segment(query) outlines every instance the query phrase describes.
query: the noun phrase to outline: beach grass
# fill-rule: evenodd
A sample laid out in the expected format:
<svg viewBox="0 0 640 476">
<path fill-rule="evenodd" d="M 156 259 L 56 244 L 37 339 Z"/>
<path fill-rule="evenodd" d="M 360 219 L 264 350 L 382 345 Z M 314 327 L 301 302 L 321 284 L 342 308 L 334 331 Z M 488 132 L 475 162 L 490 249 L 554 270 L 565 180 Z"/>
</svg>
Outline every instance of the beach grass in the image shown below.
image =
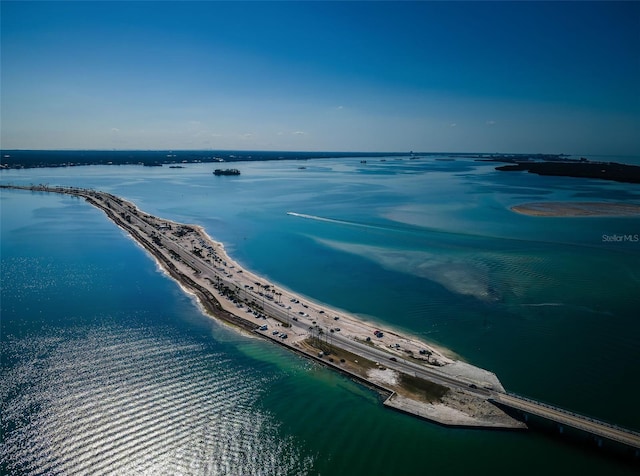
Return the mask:
<svg viewBox="0 0 640 476">
<path fill-rule="evenodd" d="M 407 374 L 401 373 L 400 376 L 399 388 L 420 399 L 421 400 L 430 403 L 432 402 L 441 401 L 442 397 L 450 390 L 447 387 L 416 377 Z M 399 393 L 404 393 L 400 389 Z"/>
<path fill-rule="evenodd" d="M 320 340 L 316 338 L 308 338 L 303 343 L 307 349 L 311 349 L 316 352 L 323 352 L 328 358 L 331 357 L 335 363 L 339 363 L 348 370 L 364 377 L 366 377 L 368 370 L 379 368 L 375 362 Z"/>
</svg>

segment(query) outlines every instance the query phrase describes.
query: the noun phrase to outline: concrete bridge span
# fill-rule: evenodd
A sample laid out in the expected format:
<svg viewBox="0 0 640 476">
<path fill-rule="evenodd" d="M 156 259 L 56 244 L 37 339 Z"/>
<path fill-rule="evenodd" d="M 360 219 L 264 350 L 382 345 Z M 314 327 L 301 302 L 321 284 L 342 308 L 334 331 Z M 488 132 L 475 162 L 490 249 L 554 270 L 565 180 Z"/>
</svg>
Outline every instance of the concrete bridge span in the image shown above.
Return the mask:
<svg viewBox="0 0 640 476">
<path fill-rule="evenodd" d="M 553 422 L 559 425 L 560 430 L 565 426 L 585 432 L 597 438 L 606 439 L 631 448 L 636 456 L 640 456 L 640 432 L 631 430 L 547 404 L 511 393 L 494 393 L 490 399 L 494 404 L 519 411 L 525 414 L 533 415 Z"/>
</svg>

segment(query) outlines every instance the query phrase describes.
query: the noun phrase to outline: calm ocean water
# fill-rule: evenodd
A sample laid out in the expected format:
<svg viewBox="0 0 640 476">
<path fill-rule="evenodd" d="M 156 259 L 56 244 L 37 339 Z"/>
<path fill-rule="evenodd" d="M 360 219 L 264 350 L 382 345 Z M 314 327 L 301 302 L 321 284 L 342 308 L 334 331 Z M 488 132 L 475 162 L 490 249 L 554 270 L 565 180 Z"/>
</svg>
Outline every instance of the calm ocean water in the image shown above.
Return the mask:
<svg viewBox="0 0 640 476">
<path fill-rule="evenodd" d="M 5 190 L 1 191 L 2 433 L 1 469 L 5 474 L 428 474 L 443 470 L 450 474 L 633 474 L 632 468 L 610 457 L 537 433 L 511 433 L 444 429 L 382 408 L 377 395 L 343 377 L 260 340 L 241 335 L 203 316 L 196 303 L 158 269 L 152 259 L 99 211 L 80 200 L 57 195 Z M 507 389 L 640 430 L 637 372 L 640 365 L 640 243 L 604 241 L 603 236 L 640 234 L 639 218 L 533 218 L 509 212 L 511 204 L 548 200 L 640 201 L 640 188 L 634 185 L 496 172 L 491 165 L 462 160 L 438 161 L 433 158 L 416 160 L 355 159 L 234 163 L 243 173 L 238 177 L 214 177 L 211 164 L 190 164 L 182 169 L 107 166 L 0 171 L 0 183 L 42 183 L 91 187 L 124 196 L 148 212 L 179 221 L 201 224 L 243 265 L 296 292 L 411 333 L 452 350 L 462 359 L 495 372 Z"/>
</svg>

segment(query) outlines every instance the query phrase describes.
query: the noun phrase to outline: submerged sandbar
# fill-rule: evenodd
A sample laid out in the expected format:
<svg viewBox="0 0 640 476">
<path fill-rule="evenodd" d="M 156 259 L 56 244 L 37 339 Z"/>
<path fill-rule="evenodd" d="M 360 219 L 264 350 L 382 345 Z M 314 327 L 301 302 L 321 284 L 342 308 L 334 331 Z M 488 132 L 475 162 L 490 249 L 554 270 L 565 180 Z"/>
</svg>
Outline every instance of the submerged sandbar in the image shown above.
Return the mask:
<svg viewBox="0 0 640 476">
<path fill-rule="evenodd" d="M 509 209 L 514 212 L 531 216 L 554 217 L 616 216 L 640 216 L 640 205 L 627 203 L 589 202 L 534 202 L 513 206 Z"/>
</svg>

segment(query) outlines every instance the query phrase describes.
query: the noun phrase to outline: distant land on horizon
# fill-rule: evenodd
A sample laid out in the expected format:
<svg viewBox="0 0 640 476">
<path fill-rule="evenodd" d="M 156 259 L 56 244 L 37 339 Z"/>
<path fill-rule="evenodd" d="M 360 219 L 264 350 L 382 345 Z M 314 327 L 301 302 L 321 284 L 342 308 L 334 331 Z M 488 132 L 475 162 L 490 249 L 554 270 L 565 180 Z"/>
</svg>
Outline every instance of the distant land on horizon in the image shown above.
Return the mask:
<svg viewBox="0 0 640 476">
<path fill-rule="evenodd" d="M 318 152 L 296 151 L 264 151 L 242 150 L 171 150 L 165 149 L 149 150 L 2 150 L 1 168 L 63 167 L 67 166 L 90 165 L 139 165 L 156 166 L 166 164 L 231 162 L 244 161 L 289 160 L 302 160 L 334 157 L 372 157 L 396 155 L 404 155 L 409 156 L 410 152 L 399 153 L 389 152 Z"/>
<path fill-rule="evenodd" d="M 434 152 L 325 152 L 279 151 L 216 150 L 41 150 L 2 150 L 1 154 L 0 169 L 15 169 L 101 165 L 138 165 L 147 167 L 176 166 L 176 164 L 285 160 L 307 160 L 325 158 L 397 157 L 412 160 L 433 157 L 440 158 L 444 156 L 452 160 L 459 158 L 473 159 L 479 162 L 493 162 L 510 164 L 495 168 L 500 171 L 525 171 L 535 174 L 609 180 L 632 183 L 640 183 L 640 166 L 607 161 L 592 161 L 583 157 L 575 158 L 565 154 L 512 154 L 490 153 Z"/>
<path fill-rule="evenodd" d="M 405 157 L 411 159 L 432 156 L 445 156 L 455 158 L 468 158 L 511 162 L 515 161 L 542 160 L 561 160 L 570 156 L 562 154 L 513 154 L 466 152 L 420 152 L 406 151 L 402 152 L 318 151 L 264 151 L 242 150 L 42 150 L 9 149 L 1 151 L 0 168 L 7 169 L 56 167 L 91 165 L 136 165 L 155 166 L 185 163 L 202 163 L 281 160 L 304 160 L 326 158 L 391 157 Z"/>
</svg>

